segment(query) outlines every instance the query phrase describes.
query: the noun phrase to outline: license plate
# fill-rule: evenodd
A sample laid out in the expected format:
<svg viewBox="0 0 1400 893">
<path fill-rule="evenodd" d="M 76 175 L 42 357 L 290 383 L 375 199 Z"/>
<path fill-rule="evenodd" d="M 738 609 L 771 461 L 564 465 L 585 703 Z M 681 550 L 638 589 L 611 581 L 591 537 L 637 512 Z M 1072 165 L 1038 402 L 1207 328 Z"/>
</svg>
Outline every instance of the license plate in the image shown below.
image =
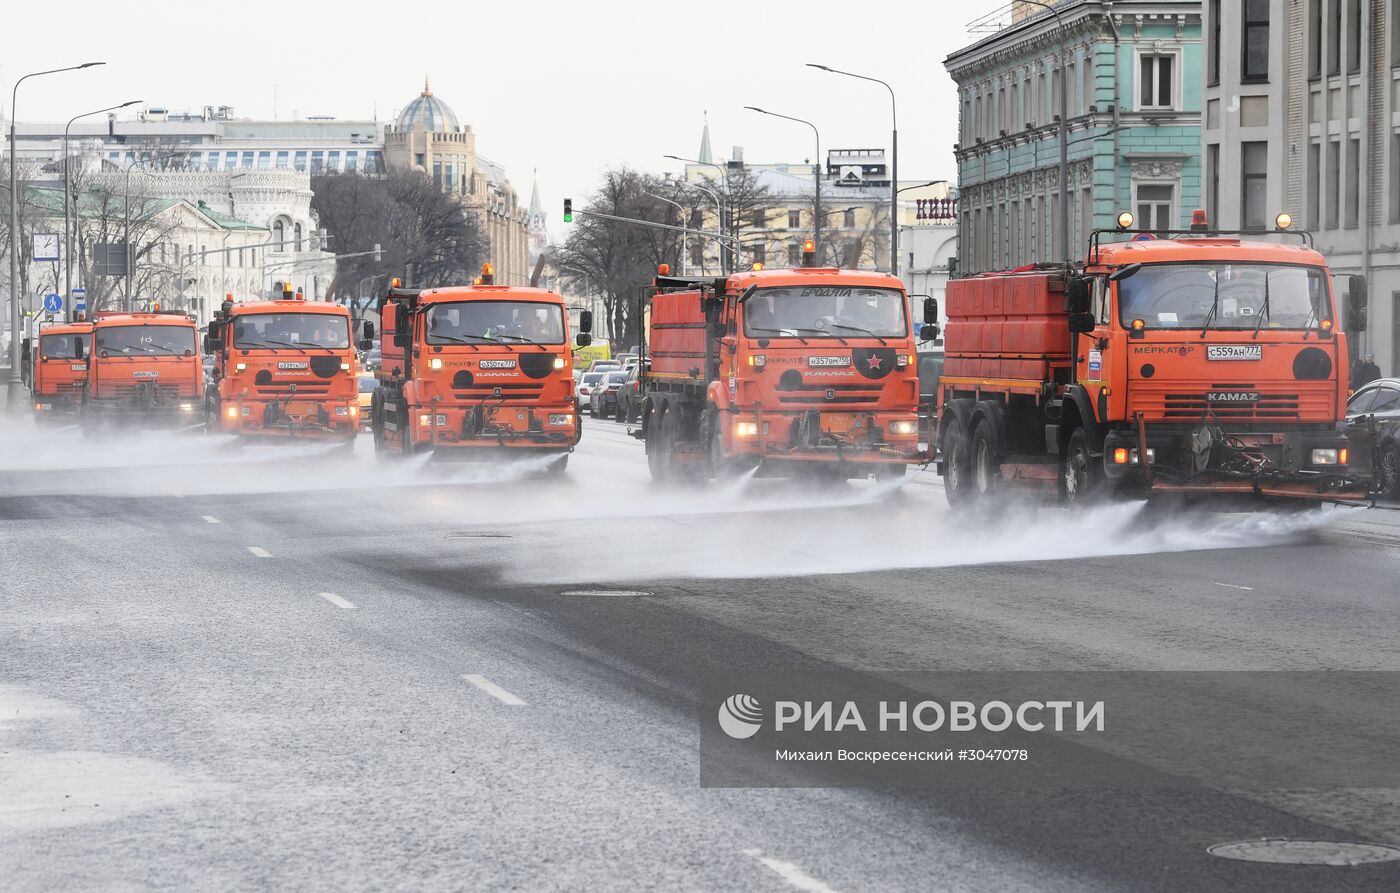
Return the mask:
<svg viewBox="0 0 1400 893">
<path fill-rule="evenodd" d="M 1207 349 L 1207 360 L 1262 360 L 1262 345 L 1210 345 Z"/>
<path fill-rule="evenodd" d="M 480 369 L 515 369 L 517 365 L 517 361 L 513 359 L 503 359 L 499 360 L 485 359 L 480 362 Z"/>
<path fill-rule="evenodd" d="M 808 363 L 809 367 L 817 368 L 842 367 L 849 367 L 852 362 L 851 356 L 808 356 Z"/>
</svg>

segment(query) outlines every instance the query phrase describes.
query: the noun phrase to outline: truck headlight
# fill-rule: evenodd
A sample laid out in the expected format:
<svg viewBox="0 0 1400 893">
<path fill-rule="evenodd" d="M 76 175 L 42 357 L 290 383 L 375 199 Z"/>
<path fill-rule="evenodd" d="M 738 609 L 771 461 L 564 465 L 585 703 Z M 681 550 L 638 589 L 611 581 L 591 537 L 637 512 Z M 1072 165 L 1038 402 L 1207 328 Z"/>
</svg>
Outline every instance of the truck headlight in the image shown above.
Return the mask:
<svg viewBox="0 0 1400 893">
<path fill-rule="evenodd" d="M 568 426 L 574 424 L 574 418 L 572 413 L 554 413 L 548 415 L 548 424 L 551 426 Z"/>
<path fill-rule="evenodd" d="M 743 421 L 735 422 L 734 431 L 734 436 L 741 438 L 752 438 L 757 436 L 758 432 L 758 426 L 756 422 Z"/>
<path fill-rule="evenodd" d="M 1347 449 L 1343 448 L 1326 448 L 1324 449 L 1312 449 L 1311 454 L 1311 465 L 1346 465 L 1348 460 Z"/>
<path fill-rule="evenodd" d="M 247 363 L 240 363 L 235 364 L 235 371 L 240 372 L 245 371 L 247 367 Z"/>
<path fill-rule="evenodd" d="M 760 369 L 766 367 L 766 355 L 758 354 L 749 356 L 749 365 Z"/>
<path fill-rule="evenodd" d="M 896 361 L 896 366 L 899 368 L 904 368 L 914 363 L 914 355 L 904 354 L 898 354 Z"/>
<path fill-rule="evenodd" d="M 357 404 L 353 404 L 348 407 L 349 416 L 354 417 L 358 415 L 359 407 Z"/>
<path fill-rule="evenodd" d="M 892 435 L 913 435 L 917 434 L 917 428 L 918 424 L 916 420 L 897 420 L 889 422 L 889 430 Z"/>
<path fill-rule="evenodd" d="M 566 364 L 565 360 L 562 356 L 554 357 L 553 366 L 554 370 L 561 370 L 565 368 Z"/>
<path fill-rule="evenodd" d="M 432 416 L 429 414 L 419 414 L 418 419 L 419 426 L 432 426 Z"/>
<path fill-rule="evenodd" d="M 225 413 L 226 417 L 231 419 L 238 418 L 240 409 L 237 405 L 231 405 L 226 408 Z"/>
<path fill-rule="evenodd" d="M 1129 453 L 1130 459 L 1130 464 L 1139 464 L 1140 460 L 1140 455 L 1138 449 L 1131 449 Z M 1148 448 L 1146 452 L 1148 464 L 1155 463 L 1155 448 Z"/>
<path fill-rule="evenodd" d="M 435 370 L 440 370 L 443 364 L 441 358 L 435 357 L 430 359 L 429 364 L 430 369 Z"/>
<path fill-rule="evenodd" d="M 342 371 L 349 371 L 350 367 L 350 363 L 343 362 L 339 365 Z"/>
</svg>

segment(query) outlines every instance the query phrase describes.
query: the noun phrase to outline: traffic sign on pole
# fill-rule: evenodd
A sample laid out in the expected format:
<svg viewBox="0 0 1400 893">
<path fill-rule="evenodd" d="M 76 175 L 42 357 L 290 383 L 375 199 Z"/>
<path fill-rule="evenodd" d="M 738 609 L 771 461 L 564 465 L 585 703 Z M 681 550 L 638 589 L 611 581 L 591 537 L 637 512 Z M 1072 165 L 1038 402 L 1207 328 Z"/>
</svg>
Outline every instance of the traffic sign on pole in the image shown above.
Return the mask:
<svg viewBox="0 0 1400 893">
<path fill-rule="evenodd" d="M 56 293 L 48 293 L 44 299 L 44 308 L 47 313 L 56 313 L 62 310 L 63 304 L 63 300 L 62 296 Z"/>
</svg>

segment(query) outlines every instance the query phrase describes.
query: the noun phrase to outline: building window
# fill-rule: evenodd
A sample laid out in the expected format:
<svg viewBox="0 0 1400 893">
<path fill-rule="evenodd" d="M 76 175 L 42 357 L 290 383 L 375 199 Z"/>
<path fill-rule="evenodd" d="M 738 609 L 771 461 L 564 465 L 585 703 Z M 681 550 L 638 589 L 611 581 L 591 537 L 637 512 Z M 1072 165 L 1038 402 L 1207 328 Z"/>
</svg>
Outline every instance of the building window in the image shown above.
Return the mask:
<svg viewBox="0 0 1400 893">
<path fill-rule="evenodd" d="M 358 168 L 358 162 L 359 152 L 356 150 L 346 151 L 346 156 L 345 171 L 351 173 L 357 172 Z"/>
<path fill-rule="evenodd" d="M 800 266 L 801 258 L 801 245 L 797 243 L 792 243 L 787 246 L 787 262 L 789 266 L 794 267 Z"/>
<path fill-rule="evenodd" d="M 788 210 L 788 228 L 793 229 L 798 229 L 801 225 L 801 214 L 800 210 Z"/>
<path fill-rule="evenodd" d="M 254 165 L 255 152 L 251 151 L 242 151 L 241 161 L 239 166 L 244 169 L 252 169 Z"/>
<path fill-rule="evenodd" d="M 310 173 L 314 176 L 319 175 L 323 172 L 324 166 L 323 158 L 325 154 L 320 150 L 313 150 L 311 156 Z"/>
<path fill-rule="evenodd" d="M 1315 79 L 1321 77 L 1322 63 L 1322 0 L 1309 0 L 1308 20 L 1309 36 L 1309 44 L 1308 48 L 1309 58 L 1308 74 L 1310 79 Z"/>
<path fill-rule="evenodd" d="M 1140 56 L 1139 68 L 1140 80 L 1138 93 L 1140 109 L 1170 109 L 1174 107 L 1174 65 L 1176 57 L 1172 54 L 1144 54 Z"/>
<path fill-rule="evenodd" d="M 1208 85 L 1219 85 L 1220 78 L 1221 6 L 1221 0 L 1209 0 L 1208 15 L 1208 36 L 1209 40 L 1208 73 Z"/>
<path fill-rule="evenodd" d="M 273 237 L 274 247 L 280 250 L 284 249 L 281 243 L 285 241 L 285 226 L 283 221 L 279 218 L 273 223 Z"/>
<path fill-rule="evenodd" d="M 1242 196 L 1241 201 L 1241 229 L 1265 228 L 1267 219 L 1267 180 L 1268 152 L 1266 140 L 1241 143 Z"/>
<path fill-rule="evenodd" d="M 1335 76 L 1340 74 L 1340 58 L 1342 19 L 1341 0 L 1331 0 L 1328 19 L 1327 72 L 1329 76 Z"/>
<path fill-rule="evenodd" d="M 327 155 L 327 167 L 329 171 L 335 173 L 340 171 L 340 156 L 341 154 L 339 150 L 330 150 Z"/>
<path fill-rule="evenodd" d="M 1391 67 L 1400 67 L 1400 0 L 1391 0 L 1387 16 L 1391 25 L 1390 34 Z M 1400 317 L 1397 317 L 1397 324 L 1400 325 Z"/>
<path fill-rule="evenodd" d="M 287 169 L 290 155 L 289 151 L 282 150 L 277 152 L 276 161 L 276 167 L 279 169 Z"/>
<path fill-rule="evenodd" d="M 1326 217 L 1325 228 L 1334 229 L 1339 226 L 1340 200 L 1341 145 L 1340 140 L 1335 139 L 1328 142 L 1326 185 Z"/>
<path fill-rule="evenodd" d="M 1243 0 L 1243 38 L 1241 76 L 1244 81 L 1267 81 L 1269 60 L 1269 8 L 1272 0 Z"/>
<path fill-rule="evenodd" d="M 295 152 L 293 164 L 295 171 L 305 171 L 307 168 L 307 152 L 303 150 Z"/>
<path fill-rule="evenodd" d="M 1306 180 L 1305 187 L 1307 191 L 1307 212 L 1308 226 L 1314 229 L 1318 229 L 1322 227 L 1320 198 L 1322 189 L 1321 172 L 1321 146 L 1319 142 L 1311 142 L 1308 149 Z"/>
<path fill-rule="evenodd" d="M 1359 73 L 1361 66 L 1361 0 L 1348 0 L 1347 45 L 1348 73 Z"/>
<path fill-rule="evenodd" d="M 257 169 L 267 169 L 271 167 L 271 151 L 259 151 L 257 155 Z"/>
<path fill-rule="evenodd" d="M 845 209 L 843 212 L 843 226 L 846 228 L 854 228 L 856 225 L 856 213 L 854 209 Z"/>
<path fill-rule="evenodd" d="M 301 252 L 303 247 L 303 225 L 299 222 L 294 225 L 294 247 L 297 252 Z"/>
<path fill-rule="evenodd" d="M 1359 138 L 1348 139 L 1346 165 L 1346 203 L 1345 210 L 1347 227 L 1357 227 L 1359 223 L 1359 156 L 1360 142 Z"/>
<path fill-rule="evenodd" d="M 760 209 L 752 211 L 751 223 L 754 228 L 762 229 L 766 227 L 766 210 Z"/>
<path fill-rule="evenodd" d="M 240 267 L 244 266 L 244 249 L 239 246 L 234 256 L 234 264 L 236 267 Z"/>
<path fill-rule="evenodd" d="M 753 263 L 766 264 L 766 245 L 761 243 L 753 246 L 751 250 L 752 256 Z"/>
<path fill-rule="evenodd" d="M 1207 218 L 1211 223 L 1219 224 L 1218 218 L 1220 213 L 1219 202 L 1220 169 L 1220 144 L 1208 144 L 1206 161 L 1207 191 L 1206 202 Z"/>
<path fill-rule="evenodd" d="M 1173 209 L 1175 194 L 1174 184 L 1154 183 L 1141 183 L 1136 186 L 1136 198 L 1135 203 L 1137 218 L 1137 228 L 1151 230 L 1166 230 L 1172 228 L 1174 218 Z"/>
</svg>

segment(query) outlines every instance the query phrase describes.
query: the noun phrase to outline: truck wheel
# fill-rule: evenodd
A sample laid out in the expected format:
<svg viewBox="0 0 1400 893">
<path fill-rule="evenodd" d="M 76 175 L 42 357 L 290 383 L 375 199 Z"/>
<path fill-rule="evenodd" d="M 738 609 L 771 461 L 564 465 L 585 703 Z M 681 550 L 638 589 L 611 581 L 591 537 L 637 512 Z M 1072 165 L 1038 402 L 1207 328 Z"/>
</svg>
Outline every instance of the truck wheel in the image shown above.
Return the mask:
<svg viewBox="0 0 1400 893">
<path fill-rule="evenodd" d="M 1377 476 L 1377 484 L 1382 496 L 1389 499 L 1400 498 L 1400 446 L 1391 442 L 1383 446 L 1378 460 L 1376 464 Z"/>
<path fill-rule="evenodd" d="M 996 457 L 996 445 L 991 423 L 984 420 L 976 426 L 972 438 L 970 456 L 971 485 L 976 495 L 980 498 L 993 495 L 1000 485 L 1001 480 L 999 463 Z"/>
<path fill-rule="evenodd" d="M 970 503 L 975 495 L 971 485 L 971 469 L 970 446 L 966 431 L 961 421 L 955 416 L 949 416 L 949 423 L 943 437 L 941 448 L 944 459 L 944 486 L 946 499 L 951 507 L 960 507 Z"/>
<path fill-rule="evenodd" d="M 1072 506 L 1090 504 L 1102 497 L 1102 471 L 1098 468 L 1090 452 L 1088 438 L 1083 427 L 1074 430 L 1069 439 L 1061 465 L 1060 484 L 1062 494 L 1066 502 Z"/>
</svg>

